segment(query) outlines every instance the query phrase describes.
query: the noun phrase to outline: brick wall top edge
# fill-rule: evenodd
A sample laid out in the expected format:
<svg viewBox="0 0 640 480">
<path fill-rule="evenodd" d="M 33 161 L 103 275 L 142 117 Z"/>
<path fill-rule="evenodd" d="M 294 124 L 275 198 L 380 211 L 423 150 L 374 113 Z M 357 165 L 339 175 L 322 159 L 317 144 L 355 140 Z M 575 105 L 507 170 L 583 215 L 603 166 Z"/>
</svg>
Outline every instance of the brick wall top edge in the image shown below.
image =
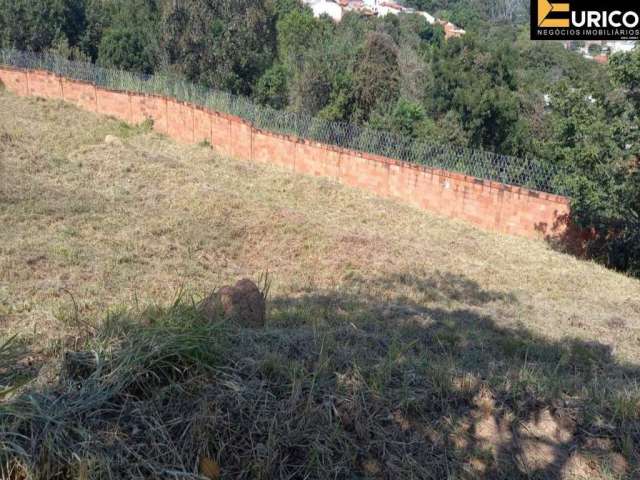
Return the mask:
<svg viewBox="0 0 640 480">
<path fill-rule="evenodd" d="M 298 143 L 303 143 L 310 146 L 314 146 L 342 154 L 355 156 L 387 165 L 391 165 L 398 166 L 402 168 L 410 168 L 444 178 L 475 185 L 480 184 L 488 189 L 515 194 L 519 196 L 527 196 L 534 197 L 563 205 L 567 205 L 571 202 L 567 197 L 533 190 L 522 187 L 489 180 L 485 180 L 475 177 L 459 173 L 408 162 L 359 151 L 347 149 L 332 145 L 324 144 L 312 140 L 302 139 L 293 135 L 282 134 L 261 129 L 255 128 L 256 131 L 268 136 L 285 139 Z"/>
<path fill-rule="evenodd" d="M 25 73 L 31 71 L 31 70 L 13 66 L 8 66 L 2 65 L 1 67 L 0 65 L 0 70 L 11 71 L 20 72 Z"/>
<path fill-rule="evenodd" d="M 107 93 L 121 94 L 124 95 L 131 95 L 132 93 L 132 92 L 131 92 L 127 90 L 120 90 L 112 89 L 101 87 L 97 87 L 97 90 L 100 91 Z M 135 96 L 136 93 L 133 93 Z"/>
<path fill-rule="evenodd" d="M 532 190 L 526 188 L 483 179 L 459 173 L 436 168 L 349 149 L 333 145 L 324 144 L 313 140 L 303 139 L 294 135 L 283 134 L 253 127 L 256 131 L 269 136 L 284 139 L 296 143 L 301 143 L 346 155 L 350 155 L 362 158 L 388 166 L 392 165 L 416 170 L 460 182 L 476 185 L 480 184 L 489 189 L 514 194 L 520 196 L 527 196 L 566 206 L 570 205 L 570 199 L 564 196 Z M 101 86 L 97 86 L 98 90 L 116 93 L 122 93 L 166 100 L 194 108 L 222 118 L 252 127 L 252 123 L 240 117 L 199 105 L 179 100 L 174 98 L 156 94 L 109 89 Z M 66 78 L 45 70 L 34 70 L 2 65 L 0 69 L 9 71 L 41 73 L 54 76 L 69 81 L 93 86 L 93 82 Z"/>
<path fill-rule="evenodd" d="M 257 127 L 253 127 L 256 133 L 259 133 L 263 135 L 281 139 L 289 141 L 293 143 L 307 144 L 307 145 L 319 147 L 320 148 L 327 147 L 326 145 L 301 138 L 291 134 L 287 134 L 283 133 L 269 131 Z"/>
<path fill-rule="evenodd" d="M 66 77 L 62 76 L 58 76 L 61 80 L 67 83 L 73 83 L 81 85 L 94 87 L 95 85 L 94 83 L 86 81 L 74 79 L 70 79 Z"/>
<path fill-rule="evenodd" d="M 33 69 L 34 70 L 28 69 L 24 69 L 26 70 L 22 70 L 22 71 L 39 74 L 44 74 L 48 76 L 53 76 L 59 78 L 67 78 L 47 70 Z"/>
</svg>

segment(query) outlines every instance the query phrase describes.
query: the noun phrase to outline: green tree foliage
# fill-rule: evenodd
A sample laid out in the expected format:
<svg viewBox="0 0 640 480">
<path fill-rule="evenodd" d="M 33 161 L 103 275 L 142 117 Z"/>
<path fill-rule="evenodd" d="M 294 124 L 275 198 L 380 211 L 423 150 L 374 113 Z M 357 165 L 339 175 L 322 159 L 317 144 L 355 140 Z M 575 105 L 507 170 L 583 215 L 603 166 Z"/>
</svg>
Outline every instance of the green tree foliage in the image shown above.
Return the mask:
<svg viewBox="0 0 640 480">
<path fill-rule="evenodd" d="M 594 56 L 598 55 L 602 53 L 602 46 L 598 44 L 590 44 L 588 48 L 588 51 L 590 55 Z"/>
<path fill-rule="evenodd" d="M 160 57 L 158 22 L 159 12 L 155 0 L 138 0 L 128 1 L 120 0 L 113 2 L 110 14 L 112 17 L 108 22 L 109 26 L 102 31 L 98 52 L 98 58 L 102 65 L 146 73 L 153 73 L 159 65 Z M 110 15 L 104 11 L 102 15 Z"/>
<path fill-rule="evenodd" d="M 398 58 L 398 47 L 389 35 L 377 32 L 370 32 L 367 37 L 356 66 L 354 73 L 354 93 L 357 112 L 355 117 L 366 121 L 377 104 L 383 105 L 393 103 L 397 100 L 399 94 L 400 74 Z"/>
<path fill-rule="evenodd" d="M 289 75 L 287 70 L 282 63 L 275 63 L 260 78 L 255 88 L 254 95 L 256 101 L 263 105 L 267 105 L 277 109 L 285 109 L 288 103 L 288 81 Z"/>
<path fill-rule="evenodd" d="M 433 82 L 430 94 L 431 108 L 436 117 L 441 117 L 452 111 L 456 112 L 469 134 L 471 146 L 512 154 L 519 154 L 523 145 L 522 139 L 526 129 L 520 116 L 520 103 L 517 93 L 518 87 L 515 70 L 517 55 L 508 45 L 500 44 L 488 47 L 470 34 L 458 40 L 448 41 L 435 55 L 433 63 Z"/>
<path fill-rule="evenodd" d="M 583 90 L 561 87 L 554 109 L 553 135 L 548 147 L 552 150 L 556 145 L 558 160 L 566 162 L 569 172 L 566 179 L 571 185 L 572 209 L 574 220 L 578 225 L 594 233 L 588 244 L 589 253 L 611 267 L 640 276 L 640 165 L 638 158 L 640 143 L 638 128 L 640 124 L 637 90 L 640 84 L 639 51 L 631 53 L 613 56 L 611 67 L 612 85 L 620 90 L 606 98 L 595 98 L 587 95 Z"/>
<path fill-rule="evenodd" d="M 282 62 L 292 71 L 303 61 L 304 54 L 312 47 L 320 41 L 321 35 L 321 23 L 315 19 L 311 10 L 299 8 L 290 11 L 282 16 L 278 21 L 276 26 L 277 30 L 277 43 L 279 56 Z"/>
<path fill-rule="evenodd" d="M 593 97 L 586 89 L 575 87 L 563 81 L 555 89 L 552 96 L 551 113 L 547 120 L 551 130 L 551 135 L 546 140 L 543 155 L 562 165 L 573 173 L 577 173 L 589 175 L 596 173 L 595 177 L 600 177 L 597 171 L 601 167 L 608 168 L 612 160 L 621 158 L 624 153 L 624 145 L 618 144 L 616 131 L 623 127 L 619 123 L 619 119 L 609 118 L 603 100 Z"/>
<path fill-rule="evenodd" d="M 65 41 L 72 46 L 76 45 L 85 27 L 84 5 L 83 0 L 0 0 L 0 46 L 39 52 L 52 48 L 61 41 Z"/>
<path fill-rule="evenodd" d="M 274 59 L 276 38 L 275 23 L 271 2 L 264 0 L 194 0 L 189 2 L 165 2 L 161 25 L 163 50 L 172 69 L 192 80 L 206 85 L 236 93 L 251 94 L 253 87 L 257 81 L 271 65 Z"/>
<path fill-rule="evenodd" d="M 99 50 L 99 56 L 100 60 L 103 65 L 116 67 L 127 70 L 139 71 L 145 73 L 153 73 L 156 63 L 155 52 L 149 48 L 149 43 L 146 42 L 147 36 L 141 31 L 135 28 L 119 27 L 115 27 L 108 30 L 102 38 Z"/>
<path fill-rule="evenodd" d="M 636 50 L 630 53 L 614 55 L 611 57 L 609 66 L 611 75 L 615 83 L 625 89 L 629 99 L 632 100 L 637 114 L 640 109 L 640 51 Z"/>
</svg>

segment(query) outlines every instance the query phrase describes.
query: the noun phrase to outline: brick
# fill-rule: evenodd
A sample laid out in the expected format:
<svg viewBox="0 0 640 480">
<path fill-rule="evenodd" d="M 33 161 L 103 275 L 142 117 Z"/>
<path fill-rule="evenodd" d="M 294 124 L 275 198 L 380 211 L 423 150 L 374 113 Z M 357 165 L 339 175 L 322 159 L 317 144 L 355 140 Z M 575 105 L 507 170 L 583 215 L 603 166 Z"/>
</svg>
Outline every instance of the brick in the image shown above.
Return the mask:
<svg viewBox="0 0 640 480">
<path fill-rule="evenodd" d="M 128 93 L 112 91 L 99 88 L 96 90 L 97 94 L 97 113 L 114 117 L 122 121 L 129 122 L 131 119 L 131 107 Z"/>
<path fill-rule="evenodd" d="M 258 130 L 254 130 L 253 137 L 253 160 L 259 163 L 269 163 L 293 170 L 295 165 L 296 151 L 296 144 L 295 140 L 285 137 Z"/>
<path fill-rule="evenodd" d="M 95 112 L 97 107 L 96 100 L 96 86 L 86 83 L 78 82 L 66 79 L 62 79 L 62 87 L 63 97 L 65 101 L 72 103 L 78 107 L 85 110 Z"/>
<path fill-rule="evenodd" d="M 19 96 L 25 96 L 29 95 L 28 86 L 27 75 L 26 71 L 4 69 L 0 69 L 0 83 L 4 85 L 7 90 Z"/>
<path fill-rule="evenodd" d="M 230 119 L 216 112 L 212 112 L 210 117 L 211 127 L 211 143 L 214 149 L 220 154 L 226 156 L 232 156 L 231 139 L 231 123 Z"/>
<path fill-rule="evenodd" d="M 164 134 L 168 134 L 167 111 L 167 102 L 165 98 L 153 96 L 149 96 L 142 94 L 132 94 L 130 97 L 131 111 L 131 118 L 134 123 L 141 123 L 148 119 L 153 121 L 154 130 Z"/>
<path fill-rule="evenodd" d="M 194 107 L 179 101 L 167 99 L 167 119 L 168 129 L 167 134 L 175 140 L 181 143 L 190 144 L 194 143 Z"/>
<path fill-rule="evenodd" d="M 27 75 L 27 79 L 29 90 L 29 95 L 39 97 L 54 99 L 62 99 L 63 96 L 62 91 L 62 84 L 60 78 L 48 72 L 30 71 Z"/>
<path fill-rule="evenodd" d="M 240 119 L 231 119 L 230 140 L 230 148 L 232 156 L 244 160 L 252 160 L 252 127 Z"/>
<path fill-rule="evenodd" d="M 198 143 L 206 141 L 206 142 L 211 143 L 211 114 L 203 108 L 194 107 L 193 109 L 194 121 L 194 141 Z"/>
</svg>

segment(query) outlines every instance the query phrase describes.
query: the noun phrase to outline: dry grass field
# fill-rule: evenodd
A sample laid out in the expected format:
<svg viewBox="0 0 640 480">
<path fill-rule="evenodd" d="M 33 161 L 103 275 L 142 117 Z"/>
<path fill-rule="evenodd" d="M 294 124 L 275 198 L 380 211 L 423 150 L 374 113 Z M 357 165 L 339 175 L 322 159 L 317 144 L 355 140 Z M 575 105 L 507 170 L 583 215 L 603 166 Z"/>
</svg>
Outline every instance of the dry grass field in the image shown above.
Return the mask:
<svg viewBox="0 0 640 480">
<path fill-rule="evenodd" d="M 20 98 L 0 91 L 0 390 L 15 387 L 0 406 L 0 445 L 6 451 L 0 473 L 13 478 L 130 478 L 196 478 L 204 457 L 216 460 L 223 478 L 640 478 L 640 281 L 555 251 L 544 243 L 491 234 L 318 179 L 216 156 L 207 146 L 179 146 L 142 126 L 132 127 L 55 102 Z M 256 281 L 267 271 L 271 282 L 266 330 L 248 331 L 224 324 L 201 325 L 192 303 L 218 287 L 248 276 Z M 58 374 L 67 351 L 90 351 L 107 366 L 80 386 Z M 129 379 L 159 378 L 152 386 L 116 381 L 125 371 Z M 151 359 L 164 347 L 175 368 Z"/>
</svg>

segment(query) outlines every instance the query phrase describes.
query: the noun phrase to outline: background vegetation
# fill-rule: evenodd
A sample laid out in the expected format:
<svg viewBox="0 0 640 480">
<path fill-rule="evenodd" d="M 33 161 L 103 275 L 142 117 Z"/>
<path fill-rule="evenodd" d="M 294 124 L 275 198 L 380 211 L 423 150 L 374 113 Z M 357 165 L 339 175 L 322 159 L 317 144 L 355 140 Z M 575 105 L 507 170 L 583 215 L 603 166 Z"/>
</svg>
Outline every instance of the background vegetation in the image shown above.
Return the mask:
<svg viewBox="0 0 640 480">
<path fill-rule="evenodd" d="M 509 155 L 538 158 L 565 167 L 566 182 L 574 202 L 574 222 L 594 233 L 588 245 L 589 253 L 614 268 L 640 274 L 640 181 L 638 171 L 638 108 L 640 104 L 640 52 L 614 56 L 609 66 L 598 65 L 552 42 L 531 42 L 528 38 L 527 2 L 516 0 L 409 0 L 406 4 L 427 10 L 462 25 L 469 33 L 462 38 L 445 41 L 443 30 L 416 15 L 390 16 L 380 19 L 348 14 L 339 25 L 326 18 L 316 19 L 295 0 L 233 0 L 178 2 L 161 0 L 0 0 L 0 46 L 35 51 L 53 50 L 69 58 L 88 59 L 103 65 L 151 73 L 162 72 L 182 76 L 204 85 L 245 95 L 263 104 L 333 120 L 348 121 L 435 142 L 479 148 Z"/>
</svg>

